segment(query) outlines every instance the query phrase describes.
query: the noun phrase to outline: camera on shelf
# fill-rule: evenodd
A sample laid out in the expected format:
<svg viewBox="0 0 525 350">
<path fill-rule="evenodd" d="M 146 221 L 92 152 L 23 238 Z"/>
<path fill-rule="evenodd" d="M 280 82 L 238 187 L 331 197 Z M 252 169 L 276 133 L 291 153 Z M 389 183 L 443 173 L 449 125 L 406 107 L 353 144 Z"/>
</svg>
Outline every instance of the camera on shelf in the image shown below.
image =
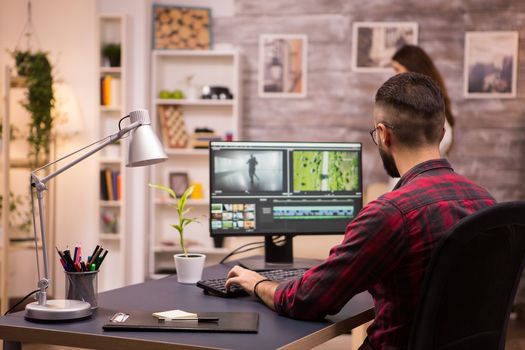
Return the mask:
<svg viewBox="0 0 525 350">
<path fill-rule="evenodd" d="M 220 100 L 233 99 L 233 95 L 230 91 L 228 87 L 220 86 L 204 86 L 202 89 L 202 93 L 201 98 L 204 99 L 216 99 Z"/>
</svg>

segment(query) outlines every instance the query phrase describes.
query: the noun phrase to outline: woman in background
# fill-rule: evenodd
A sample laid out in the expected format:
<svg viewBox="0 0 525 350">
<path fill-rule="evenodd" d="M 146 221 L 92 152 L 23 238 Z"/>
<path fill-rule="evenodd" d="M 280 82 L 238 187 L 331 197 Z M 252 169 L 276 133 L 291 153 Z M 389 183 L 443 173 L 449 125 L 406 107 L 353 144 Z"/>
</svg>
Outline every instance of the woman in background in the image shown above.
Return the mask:
<svg viewBox="0 0 525 350">
<path fill-rule="evenodd" d="M 445 134 L 440 146 L 440 151 L 443 157 L 447 155 L 452 145 L 453 137 L 452 127 L 454 126 L 455 122 L 450 106 L 450 101 L 443 79 L 441 75 L 435 66 L 432 60 L 424 50 L 417 46 L 411 45 L 405 45 L 398 50 L 392 57 L 392 66 L 397 74 L 407 72 L 415 72 L 427 75 L 437 82 L 444 96 L 446 120 L 445 125 Z"/>
</svg>

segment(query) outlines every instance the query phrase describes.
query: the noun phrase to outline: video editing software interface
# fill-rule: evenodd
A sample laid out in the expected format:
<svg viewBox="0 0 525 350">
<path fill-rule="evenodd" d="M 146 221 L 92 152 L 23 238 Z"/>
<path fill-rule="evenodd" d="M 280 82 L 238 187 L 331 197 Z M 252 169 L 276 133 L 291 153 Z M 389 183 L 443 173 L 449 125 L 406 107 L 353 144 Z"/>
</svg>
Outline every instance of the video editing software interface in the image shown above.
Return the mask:
<svg viewBox="0 0 525 350">
<path fill-rule="evenodd" d="M 347 224 L 355 217 L 362 207 L 361 143 L 334 143 L 270 142 L 210 142 L 210 180 L 211 184 L 210 231 L 213 236 L 285 234 L 325 234 L 343 233 Z"/>
</svg>

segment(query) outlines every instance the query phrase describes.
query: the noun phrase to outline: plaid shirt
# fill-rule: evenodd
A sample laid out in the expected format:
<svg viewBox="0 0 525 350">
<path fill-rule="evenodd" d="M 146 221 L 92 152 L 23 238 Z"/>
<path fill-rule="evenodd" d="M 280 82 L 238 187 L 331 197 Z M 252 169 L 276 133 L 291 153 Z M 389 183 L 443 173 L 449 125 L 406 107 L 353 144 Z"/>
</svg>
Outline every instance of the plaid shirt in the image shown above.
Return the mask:
<svg viewBox="0 0 525 350">
<path fill-rule="evenodd" d="M 299 279 L 280 283 L 274 297 L 275 308 L 280 313 L 295 318 L 311 320 L 321 319 L 328 314 L 335 314 L 355 295 L 366 290 L 373 296 L 375 307 L 375 320 L 368 330 L 368 336 L 362 348 L 387 349 L 406 348 L 411 325 L 427 265 L 434 246 L 450 227 L 464 217 L 480 209 L 494 204 L 495 200 L 486 190 L 454 172 L 447 160 L 438 159 L 424 162 L 414 167 L 401 178 L 394 190 L 369 203 L 347 227 L 342 243 L 332 248 L 329 257 L 319 265 L 310 269 Z"/>
</svg>

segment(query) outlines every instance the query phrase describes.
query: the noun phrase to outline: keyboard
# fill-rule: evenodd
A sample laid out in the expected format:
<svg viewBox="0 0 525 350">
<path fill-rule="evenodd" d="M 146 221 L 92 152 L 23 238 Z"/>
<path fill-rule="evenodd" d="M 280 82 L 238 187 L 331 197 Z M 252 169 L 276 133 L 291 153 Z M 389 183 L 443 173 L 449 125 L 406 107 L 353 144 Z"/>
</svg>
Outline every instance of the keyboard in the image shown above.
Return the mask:
<svg viewBox="0 0 525 350">
<path fill-rule="evenodd" d="M 197 282 L 197 286 L 203 289 L 203 293 L 226 298 L 245 296 L 250 295 L 243 288 L 237 285 L 231 286 L 230 290 L 226 292 L 225 283 L 228 278 L 219 278 L 217 279 L 201 280 Z M 304 274 L 307 269 L 305 268 L 298 269 L 282 269 L 262 271 L 258 272 L 261 275 L 266 278 L 276 281 L 280 281 L 299 278 Z"/>
</svg>

